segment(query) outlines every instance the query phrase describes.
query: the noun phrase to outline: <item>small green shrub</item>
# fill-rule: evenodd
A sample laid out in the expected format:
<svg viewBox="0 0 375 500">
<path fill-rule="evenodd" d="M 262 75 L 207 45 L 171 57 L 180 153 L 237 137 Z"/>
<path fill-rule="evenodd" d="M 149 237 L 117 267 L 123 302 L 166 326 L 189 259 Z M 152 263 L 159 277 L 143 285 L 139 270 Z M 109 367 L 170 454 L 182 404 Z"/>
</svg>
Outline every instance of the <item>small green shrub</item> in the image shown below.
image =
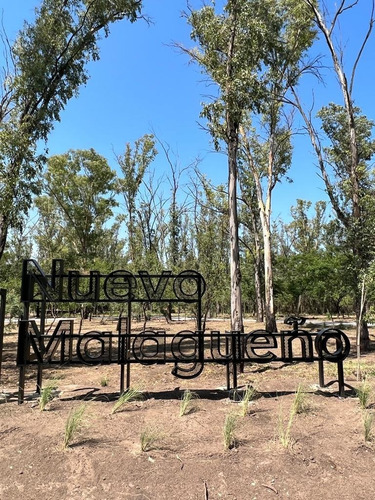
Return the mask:
<svg viewBox="0 0 375 500">
<path fill-rule="evenodd" d="M 124 406 L 125 405 L 130 402 L 143 399 L 143 394 L 141 390 L 139 388 L 135 387 L 130 387 L 130 388 L 120 395 L 118 399 L 115 403 L 112 409 L 112 414 L 121 410 Z"/>
<path fill-rule="evenodd" d="M 249 410 L 249 403 L 254 399 L 256 392 L 253 386 L 246 386 L 246 390 L 245 391 L 242 399 L 240 403 L 241 407 L 241 410 L 240 415 L 244 417 L 246 416 Z"/>
<path fill-rule="evenodd" d="M 356 394 L 359 399 L 359 404 L 362 409 L 366 409 L 369 403 L 372 391 L 371 385 L 367 382 L 366 378 L 358 387 L 356 390 Z"/>
<path fill-rule="evenodd" d="M 372 441 L 374 437 L 373 434 L 372 428 L 373 424 L 373 415 L 372 413 L 368 411 L 364 411 L 363 414 L 364 435 L 364 437 L 366 442 Z"/>
<path fill-rule="evenodd" d="M 280 443 L 283 447 L 287 449 L 291 447 L 292 443 L 291 434 L 291 430 L 295 414 L 293 404 L 289 414 L 288 420 L 285 424 L 281 408 L 278 417 L 278 438 Z"/>
<path fill-rule="evenodd" d="M 42 388 L 39 400 L 39 407 L 40 411 L 44 411 L 46 408 L 47 404 L 53 400 L 54 396 L 54 394 L 53 394 L 56 389 L 56 384 L 52 381 Z"/>
<path fill-rule="evenodd" d="M 226 450 L 234 448 L 237 444 L 236 431 L 237 426 L 238 416 L 232 413 L 231 413 L 226 416 L 223 430 L 224 446 Z"/>
<path fill-rule="evenodd" d="M 184 391 L 180 404 L 180 408 L 179 415 L 181 417 L 190 413 L 196 410 L 196 406 L 195 402 L 198 397 L 198 395 L 188 389 Z"/>
<path fill-rule="evenodd" d="M 73 440 L 76 436 L 80 434 L 86 423 L 84 416 L 87 406 L 86 404 L 81 404 L 80 406 L 74 409 L 69 413 L 65 426 L 63 445 L 64 449 L 68 448 L 71 444 Z"/>
<path fill-rule="evenodd" d="M 310 406 L 309 401 L 309 396 L 302 384 L 299 384 L 294 398 L 291 411 L 295 414 L 300 414 L 305 413 L 309 410 Z"/>
<path fill-rule="evenodd" d="M 163 434 L 159 428 L 155 426 L 148 426 L 141 432 L 140 439 L 140 443 L 142 452 L 150 451 L 153 449 L 157 449 L 158 445 L 163 439 Z"/>
</svg>

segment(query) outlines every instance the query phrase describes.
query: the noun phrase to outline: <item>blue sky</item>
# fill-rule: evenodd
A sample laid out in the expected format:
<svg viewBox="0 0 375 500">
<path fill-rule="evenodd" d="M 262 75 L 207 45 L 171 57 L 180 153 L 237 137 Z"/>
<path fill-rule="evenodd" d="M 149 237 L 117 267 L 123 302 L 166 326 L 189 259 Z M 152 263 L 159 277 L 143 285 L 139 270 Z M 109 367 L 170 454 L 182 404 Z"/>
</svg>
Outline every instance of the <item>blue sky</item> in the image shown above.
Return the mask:
<svg viewBox="0 0 375 500">
<path fill-rule="evenodd" d="M 190 29 L 181 13 L 186 7 L 186 0 L 144 0 L 144 10 L 154 21 L 149 25 L 142 20 L 134 24 L 123 21 L 112 26 L 110 36 L 100 42 L 102 58 L 89 66 L 90 79 L 86 87 L 82 88 L 78 97 L 70 101 L 50 137 L 48 144 L 49 154 L 59 154 L 71 149 L 93 148 L 107 158 L 112 167 L 116 167 L 114 152 L 121 155 L 127 142 L 131 143 L 146 133 L 154 131 L 161 140 L 169 144 L 182 168 L 201 157 L 200 169 L 215 183 L 225 183 L 227 178 L 226 156 L 213 152 L 209 135 L 199 127 L 201 103 L 211 91 L 197 66 L 189 63 L 187 57 L 170 46 L 172 41 L 190 44 Z M 285 182 L 276 186 L 273 198 L 273 217 L 288 218 L 290 208 L 298 198 L 313 200 L 326 199 L 322 182 L 318 177 L 313 154 L 307 137 L 299 136 L 295 139 L 293 164 L 289 173 L 294 182 L 290 184 Z M 372 89 L 375 78 L 375 32 L 358 67 L 355 90 L 356 102 L 369 118 L 375 118 L 375 107 Z M 354 50 L 360 42 L 360 34 L 364 32 L 363 22 L 370 7 L 370 0 L 360 0 L 359 5 L 348 12 L 341 30 L 341 37 L 345 48 L 344 55 L 348 62 L 352 61 Z M 40 2 L 33 0 L 0 0 L 3 16 L 3 23 L 10 39 L 13 40 L 24 19 L 32 19 L 33 10 Z M 310 103 L 313 87 L 316 110 L 331 101 L 342 103 L 337 82 L 328 68 L 324 71 L 326 78 L 326 85 L 319 85 L 310 78 L 300 84 L 300 90 L 304 100 Z M 167 169 L 165 159 L 161 153 L 153 163 L 158 175 Z M 313 50 L 315 54 L 326 52 L 324 45 L 319 42 Z M 202 0 L 189 0 L 192 8 L 200 8 Z M 330 60 L 326 59 L 325 64 L 330 65 Z"/>
</svg>

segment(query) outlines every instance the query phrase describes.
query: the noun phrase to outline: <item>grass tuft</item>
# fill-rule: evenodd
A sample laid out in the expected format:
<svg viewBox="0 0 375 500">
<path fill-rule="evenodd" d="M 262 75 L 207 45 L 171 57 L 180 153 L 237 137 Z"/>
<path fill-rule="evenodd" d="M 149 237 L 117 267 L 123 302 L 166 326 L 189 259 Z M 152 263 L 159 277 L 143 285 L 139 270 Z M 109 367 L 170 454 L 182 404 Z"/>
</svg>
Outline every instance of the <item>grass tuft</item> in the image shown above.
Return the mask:
<svg viewBox="0 0 375 500">
<path fill-rule="evenodd" d="M 301 414 L 306 413 L 310 409 L 309 396 L 302 384 L 299 384 L 294 398 L 291 411 L 295 414 Z"/>
<path fill-rule="evenodd" d="M 70 446 L 75 437 L 80 434 L 85 425 L 85 421 L 84 416 L 87 406 L 86 404 L 81 404 L 80 406 L 70 411 L 65 426 L 64 438 L 63 443 L 63 448 L 66 449 Z"/>
<path fill-rule="evenodd" d="M 373 433 L 372 429 L 373 423 L 373 419 L 374 417 L 372 413 L 368 411 L 364 411 L 363 414 L 364 435 L 364 437 L 366 442 L 373 441 L 374 436 Z"/>
<path fill-rule="evenodd" d="M 51 381 L 44 387 L 42 389 L 39 400 L 39 407 L 40 411 L 44 411 L 46 408 L 47 404 L 53 400 L 54 394 L 53 394 L 56 389 L 56 384 L 52 381 Z"/>
<path fill-rule="evenodd" d="M 292 446 L 291 430 L 295 414 L 294 409 L 293 411 L 293 404 L 289 414 L 288 420 L 285 424 L 281 408 L 278 417 L 278 436 L 279 442 L 283 448 L 288 449 Z"/>
<path fill-rule="evenodd" d="M 109 382 L 109 379 L 107 375 L 105 375 L 101 378 L 100 383 L 101 387 L 107 387 Z"/>
<path fill-rule="evenodd" d="M 123 409 L 124 405 L 133 401 L 142 400 L 144 396 L 142 392 L 139 388 L 135 387 L 130 387 L 130 388 L 120 395 L 118 399 L 115 403 L 112 409 L 112 414 L 113 414 Z"/>
<path fill-rule="evenodd" d="M 232 449 L 237 445 L 236 430 L 237 426 L 238 416 L 230 412 L 226 417 L 223 430 L 224 446 L 226 450 Z"/>
<path fill-rule="evenodd" d="M 251 386 L 246 386 L 246 389 L 242 399 L 240 403 L 241 407 L 240 415 L 244 417 L 246 416 L 249 410 L 249 403 L 254 399 L 256 392 L 256 390 Z"/>
<path fill-rule="evenodd" d="M 152 426 L 148 426 L 141 432 L 140 439 L 140 443 L 142 452 L 147 452 L 153 449 L 157 449 L 158 445 L 163 439 L 163 435 L 161 431 L 158 427 Z"/>
<path fill-rule="evenodd" d="M 197 394 L 188 389 L 184 391 L 180 404 L 179 416 L 181 417 L 195 411 L 197 406 L 196 406 L 195 402 L 198 397 Z"/>
<path fill-rule="evenodd" d="M 356 390 L 356 394 L 359 399 L 359 404 L 362 409 L 366 409 L 368 406 L 370 399 L 372 391 L 371 385 L 367 382 L 366 378 L 358 387 Z"/>
</svg>

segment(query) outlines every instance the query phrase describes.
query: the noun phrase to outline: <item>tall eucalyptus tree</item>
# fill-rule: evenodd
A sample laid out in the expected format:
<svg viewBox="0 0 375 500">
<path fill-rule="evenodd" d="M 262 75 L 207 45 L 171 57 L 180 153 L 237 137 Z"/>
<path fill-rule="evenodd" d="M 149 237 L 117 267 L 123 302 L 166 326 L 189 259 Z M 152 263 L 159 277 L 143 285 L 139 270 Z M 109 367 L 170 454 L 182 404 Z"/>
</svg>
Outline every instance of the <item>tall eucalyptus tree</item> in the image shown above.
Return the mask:
<svg viewBox="0 0 375 500">
<path fill-rule="evenodd" d="M 203 107 L 202 114 L 208 120 L 208 128 L 213 138 L 216 149 L 220 149 L 220 143 L 224 142 L 228 158 L 228 194 L 230 257 L 231 299 L 231 330 L 243 330 L 238 227 L 237 204 L 237 181 L 238 175 L 237 160 L 239 140 L 239 128 L 245 113 L 258 106 L 263 94 L 263 89 L 258 77 L 258 72 L 271 44 L 271 38 L 264 36 L 268 28 L 260 19 L 254 16 L 254 6 L 262 10 L 262 0 L 228 0 L 221 15 L 216 13 L 214 4 L 190 13 L 188 21 L 192 28 L 191 37 L 199 46 L 191 50 L 183 48 L 202 68 L 202 69 L 218 87 L 218 97 Z"/>
<path fill-rule="evenodd" d="M 371 132 L 372 124 L 367 120 L 367 130 L 363 129 L 366 119 L 355 105 L 354 84 L 361 58 L 370 39 L 375 21 L 375 0 L 368 1 L 368 16 L 362 20 L 363 31 L 362 36 L 358 32 L 359 45 L 349 65 L 344 55 L 347 50 L 339 43 L 342 38 L 341 32 L 340 20 L 358 6 L 358 2 L 342 0 L 330 8 L 326 3 L 313 0 L 302 0 L 313 16 L 318 31 L 321 35 L 326 47 L 328 56 L 332 63 L 332 70 L 339 85 L 338 98 L 343 102 L 330 104 L 321 110 L 322 128 L 331 144 L 328 150 L 325 150 L 321 137 L 311 113 L 294 88 L 295 103 L 302 116 L 318 161 L 318 165 L 332 206 L 350 241 L 352 253 L 352 266 L 353 286 L 356 290 L 356 314 L 358 319 L 360 315 L 361 303 L 361 292 L 360 288 L 361 274 L 369 264 L 368 239 L 368 222 L 374 215 L 369 216 L 369 200 L 373 195 L 369 182 L 369 161 L 374 153 L 373 145 L 370 155 Z M 363 348 L 369 348 L 369 336 L 366 321 L 360 321 L 361 343 Z"/>
<path fill-rule="evenodd" d="M 36 177 L 44 160 L 44 156 L 37 153 L 37 141 L 46 141 L 55 121 L 59 121 L 61 112 L 69 100 L 78 93 L 80 87 L 88 81 L 89 76 L 86 68 L 89 61 L 99 60 L 99 48 L 97 42 L 102 31 L 107 37 L 111 23 L 127 18 L 133 23 L 141 14 L 142 0 L 42 0 L 36 11 L 35 19 L 32 23 L 26 22 L 12 47 L 6 37 L 2 37 L 7 53 L 6 64 L 1 74 L 0 117 L 0 259 L 3 253 L 9 228 L 19 225 L 23 214 L 27 212 L 30 207 L 32 195 L 37 191 Z"/>
<path fill-rule="evenodd" d="M 224 142 L 228 158 L 228 184 L 231 278 L 231 329 L 242 330 L 241 279 L 239 260 L 237 203 L 237 189 L 239 150 L 244 143 L 243 153 L 251 153 L 245 128 L 251 114 L 262 114 L 269 126 L 266 163 L 252 163 L 255 177 L 265 245 L 266 311 L 266 327 L 273 331 L 276 327 L 273 307 L 272 278 L 272 268 L 270 264 L 270 232 L 269 227 L 270 205 L 270 194 L 276 182 L 288 165 L 288 146 L 289 134 L 280 125 L 281 102 L 292 80 L 295 85 L 301 70 L 300 60 L 304 52 L 311 44 L 314 34 L 312 27 L 311 16 L 306 16 L 308 9 L 297 0 L 228 0 L 222 14 L 216 14 L 214 6 L 205 6 L 200 11 L 191 12 L 188 20 L 192 27 L 191 38 L 199 44 L 198 48 L 186 50 L 201 66 L 203 70 L 218 87 L 218 97 L 203 107 L 202 115 L 208 120 L 208 127 L 217 148 Z M 261 185 L 264 169 L 268 180 L 267 201 L 263 200 Z"/>
</svg>

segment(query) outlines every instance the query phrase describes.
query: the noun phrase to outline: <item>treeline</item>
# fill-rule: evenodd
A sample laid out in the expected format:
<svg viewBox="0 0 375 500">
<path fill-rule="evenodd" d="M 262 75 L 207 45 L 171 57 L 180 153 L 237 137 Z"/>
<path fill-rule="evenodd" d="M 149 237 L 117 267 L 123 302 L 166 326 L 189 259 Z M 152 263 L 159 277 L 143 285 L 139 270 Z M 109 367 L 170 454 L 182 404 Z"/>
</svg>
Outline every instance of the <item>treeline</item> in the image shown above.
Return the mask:
<svg viewBox="0 0 375 500">
<path fill-rule="evenodd" d="M 7 248 L 0 263 L 2 286 L 8 289 L 9 312 L 18 315 L 21 260 L 34 255 L 44 269 L 49 270 L 53 258 L 64 258 L 67 268 L 82 271 L 97 270 L 106 273 L 120 268 L 135 273 L 141 269 L 156 273 L 166 268 L 178 273 L 186 269 L 196 269 L 204 276 L 207 286 L 203 307 L 204 317 L 230 314 L 228 210 L 225 186 L 213 186 L 196 168 L 182 169 L 174 159 L 173 153 L 151 135 L 145 135 L 133 145 L 128 144 L 123 155 L 117 155 L 117 170 L 111 170 L 107 160 L 92 149 L 73 151 L 49 158 L 41 185 L 41 192 L 35 199 L 35 210 L 32 218 L 25 220 L 23 228 L 11 230 Z M 291 222 L 274 221 L 272 229 L 272 256 L 275 280 L 275 301 L 277 314 L 317 314 L 344 315 L 354 312 L 355 302 L 350 264 L 352 256 L 339 223 L 328 210 L 325 202 L 319 202 L 313 207 L 309 201 L 298 200 L 291 210 Z M 248 187 L 242 179 L 239 209 L 243 307 L 244 313 L 263 321 L 264 301 L 263 251 L 259 213 L 254 207 L 249 211 Z M 167 173 L 159 178 L 152 164 L 158 149 L 165 160 Z"/>
<path fill-rule="evenodd" d="M 375 231 L 374 176 L 372 161 L 375 151 L 372 122 L 357 105 L 354 93 L 358 66 L 370 40 L 375 22 L 375 0 L 370 1 L 355 40 L 359 42 L 348 65 L 341 42 L 341 23 L 360 3 L 343 1 L 333 6 L 314 0 L 229 0 L 220 7 L 213 0 L 198 10 L 189 9 L 186 19 L 195 48 L 175 45 L 198 66 L 214 90 L 200 112 L 215 149 L 227 156 L 228 184 L 214 187 L 198 170 L 179 169 L 168 146 L 158 143 L 170 173 L 161 179 L 151 165 L 157 150 L 154 136 L 145 135 L 118 155 L 116 172 L 94 150 L 72 151 L 47 159 L 47 151 L 40 152 L 40 143 L 47 143 L 50 132 L 68 102 L 88 80 L 87 62 L 99 60 L 99 34 L 108 35 L 111 24 L 125 18 L 133 23 L 144 16 L 142 1 L 114 0 L 110 2 L 74 0 L 55 1 L 42 0 L 32 23 L 26 23 L 13 45 L 2 35 L 6 63 L 1 74 L 0 125 L 0 256 L 1 285 L 8 288 L 10 305 L 17 309 L 21 258 L 36 256 L 43 266 L 49 266 L 52 258 L 63 258 L 70 269 L 111 271 L 116 268 L 155 271 L 166 268 L 176 271 L 192 268 L 202 272 L 207 282 L 204 315 L 231 313 L 231 331 L 243 329 L 242 312 L 253 314 L 272 332 L 277 328 L 274 314 L 297 313 L 355 313 L 363 347 L 369 348 L 368 318 L 372 317 Z M 308 201 L 296 200 L 290 223 L 272 220 L 272 201 L 277 194 L 277 184 L 287 179 L 293 155 L 293 137 L 303 131 L 308 139 L 330 204 L 328 209 L 322 202 L 312 207 Z M 314 86 L 327 79 L 337 84 L 334 102 L 326 102 L 320 110 L 314 109 Z M 28 219 L 31 207 L 36 213 L 35 219 Z"/>
</svg>

